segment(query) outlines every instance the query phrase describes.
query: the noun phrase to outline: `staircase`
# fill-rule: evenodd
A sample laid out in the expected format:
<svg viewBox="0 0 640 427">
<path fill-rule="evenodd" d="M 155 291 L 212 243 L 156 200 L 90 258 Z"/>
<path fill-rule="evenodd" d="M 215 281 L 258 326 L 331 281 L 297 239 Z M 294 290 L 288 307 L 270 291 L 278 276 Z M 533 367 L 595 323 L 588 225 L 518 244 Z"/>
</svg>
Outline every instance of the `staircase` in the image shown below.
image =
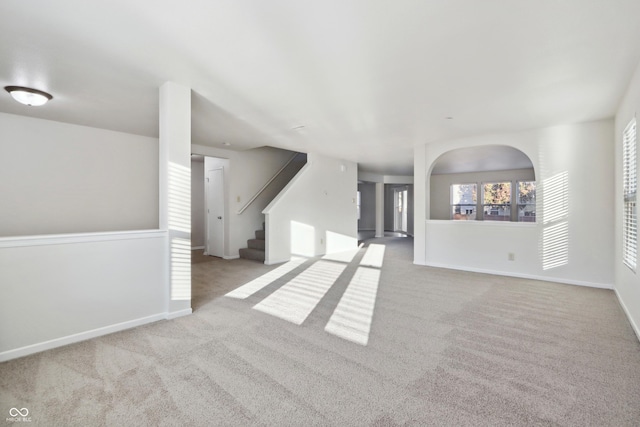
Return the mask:
<svg viewBox="0 0 640 427">
<path fill-rule="evenodd" d="M 260 207 L 260 212 L 277 196 L 303 167 L 307 162 L 307 155 L 304 153 L 295 153 L 287 163 L 250 199 L 248 203 L 236 213 L 240 216 L 248 206 L 258 199 L 257 205 Z M 261 230 L 256 230 L 254 239 L 247 240 L 248 247 L 239 250 L 239 257 L 242 258 L 264 262 L 265 260 L 265 224 L 263 221 Z"/>
<path fill-rule="evenodd" d="M 255 231 L 255 238 L 247 240 L 248 248 L 243 248 L 239 250 L 239 254 L 240 258 L 248 259 L 253 260 L 265 262 L 265 227 L 263 222 L 263 229 Z"/>
</svg>

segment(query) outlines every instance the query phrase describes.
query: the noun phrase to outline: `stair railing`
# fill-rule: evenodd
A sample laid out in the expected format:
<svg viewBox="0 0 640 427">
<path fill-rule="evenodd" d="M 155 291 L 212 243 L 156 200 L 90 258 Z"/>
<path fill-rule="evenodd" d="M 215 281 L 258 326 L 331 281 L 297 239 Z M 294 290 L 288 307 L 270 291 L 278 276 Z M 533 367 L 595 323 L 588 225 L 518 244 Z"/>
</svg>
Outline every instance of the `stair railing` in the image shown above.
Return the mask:
<svg viewBox="0 0 640 427">
<path fill-rule="evenodd" d="M 244 206 L 236 212 L 238 215 L 243 213 L 262 193 L 266 189 L 284 170 L 300 153 L 294 153 L 292 157 L 272 176 Z"/>
</svg>

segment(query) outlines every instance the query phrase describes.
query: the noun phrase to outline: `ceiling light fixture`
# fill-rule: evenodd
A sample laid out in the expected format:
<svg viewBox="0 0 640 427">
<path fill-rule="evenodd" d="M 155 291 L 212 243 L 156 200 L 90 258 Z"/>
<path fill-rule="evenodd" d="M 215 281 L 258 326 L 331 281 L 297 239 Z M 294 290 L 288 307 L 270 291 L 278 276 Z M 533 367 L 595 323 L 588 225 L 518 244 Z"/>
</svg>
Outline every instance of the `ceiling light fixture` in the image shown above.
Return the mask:
<svg viewBox="0 0 640 427">
<path fill-rule="evenodd" d="M 6 86 L 5 90 L 10 93 L 13 98 L 17 101 L 25 105 L 32 106 L 40 106 L 45 104 L 45 103 L 53 98 L 49 93 L 35 89 L 25 87 L 15 86 Z"/>
<path fill-rule="evenodd" d="M 222 142 L 222 145 L 226 146 L 230 146 L 232 145 L 228 142 Z"/>
</svg>

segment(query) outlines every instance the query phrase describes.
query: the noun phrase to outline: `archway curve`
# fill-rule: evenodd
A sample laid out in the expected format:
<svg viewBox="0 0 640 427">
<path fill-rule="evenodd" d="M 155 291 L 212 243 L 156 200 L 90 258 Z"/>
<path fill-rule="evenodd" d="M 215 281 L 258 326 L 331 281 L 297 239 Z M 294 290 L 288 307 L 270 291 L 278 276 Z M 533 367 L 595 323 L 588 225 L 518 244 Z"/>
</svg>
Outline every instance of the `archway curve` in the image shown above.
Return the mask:
<svg viewBox="0 0 640 427">
<path fill-rule="evenodd" d="M 525 153 L 515 147 L 504 145 L 483 145 L 452 149 L 445 152 L 438 157 L 432 164 L 430 169 L 429 176 L 436 174 L 471 173 L 472 172 L 486 172 L 517 169 L 533 169 L 535 175 L 535 168 L 529 156 Z"/>
<path fill-rule="evenodd" d="M 428 205 L 427 218 L 439 220 L 448 219 L 457 219 L 453 213 L 462 213 L 461 219 L 488 219 L 490 215 L 495 220 L 518 221 L 535 221 L 535 203 L 521 209 L 526 218 L 519 218 L 519 211 L 509 208 L 519 203 L 512 198 L 510 202 L 496 201 L 491 203 L 504 203 L 492 207 L 502 209 L 502 213 L 492 212 L 483 212 L 480 197 L 480 187 L 482 183 L 491 183 L 500 189 L 505 188 L 504 182 L 510 182 L 506 188 L 515 197 L 511 191 L 518 182 L 526 183 L 533 181 L 534 195 L 536 175 L 535 166 L 528 154 L 510 145 L 486 145 L 457 148 L 446 151 L 438 156 L 430 165 L 428 177 Z M 458 192 L 465 190 L 474 191 L 458 201 L 451 200 L 451 189 L 455 187 Z M 456 210 L 464 207 L 465 212 Z M 502 190 L 491 190 L 497 192 Z"/>
</svg>

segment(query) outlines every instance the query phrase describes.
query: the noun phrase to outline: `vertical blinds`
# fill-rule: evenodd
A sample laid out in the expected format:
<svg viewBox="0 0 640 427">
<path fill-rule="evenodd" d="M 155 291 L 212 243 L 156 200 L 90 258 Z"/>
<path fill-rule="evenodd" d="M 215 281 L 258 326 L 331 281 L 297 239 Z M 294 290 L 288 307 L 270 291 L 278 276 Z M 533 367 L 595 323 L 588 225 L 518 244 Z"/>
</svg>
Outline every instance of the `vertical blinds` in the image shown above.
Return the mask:
<svg viewBox="0 0 640 427">
<path fill-rule="evenodd" d="M 634 118 L 627 126 L 623 134 L 623 175 L 624 197 L 623 239 L 623 262 L 635 272 L 637 260 L 637 224 L 636 203 L 637 181 L 636 126 L 636 121 Z"/>
</svg>

